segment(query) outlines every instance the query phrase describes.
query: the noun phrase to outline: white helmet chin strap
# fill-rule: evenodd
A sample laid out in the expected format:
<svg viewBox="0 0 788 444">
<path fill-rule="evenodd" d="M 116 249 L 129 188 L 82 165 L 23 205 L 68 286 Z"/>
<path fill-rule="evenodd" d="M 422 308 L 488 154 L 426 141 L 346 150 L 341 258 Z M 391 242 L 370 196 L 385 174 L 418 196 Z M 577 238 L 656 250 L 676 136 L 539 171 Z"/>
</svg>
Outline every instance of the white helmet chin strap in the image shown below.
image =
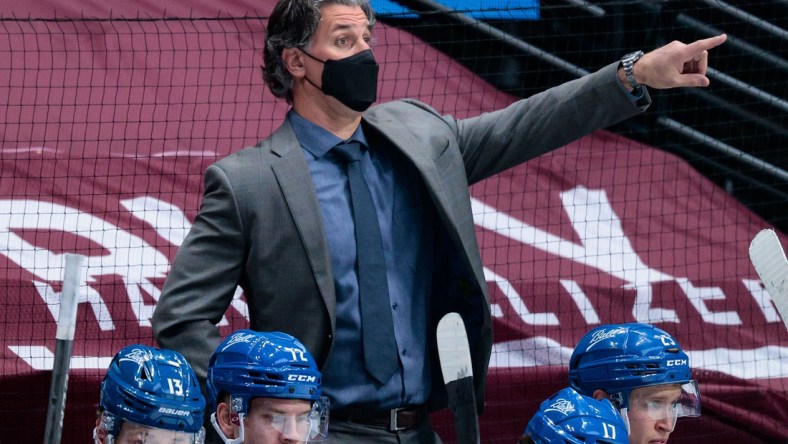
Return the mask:
<svg viewBox="0 0 788 444">
<path fill-rule="evenodd" d="M 629 434 L 631 431 L 630 422 L 628 416 L 628 408 L 624 407 L 626 408 L 621 408 L 619 411 L 624 421 L 626 428 L 626 429 Z"/>
<path fill-rule="evenodd" d="M 227 438 L 218 423 L 216 419 L 216 414 L 215 412 L 211 414 L 210 419 L 213 426 L 225 444 L 243 444 L 244 440 L 244 413 L 238 413 L 239 427 L 239 437 L 234 439 Z"/>
</svg>

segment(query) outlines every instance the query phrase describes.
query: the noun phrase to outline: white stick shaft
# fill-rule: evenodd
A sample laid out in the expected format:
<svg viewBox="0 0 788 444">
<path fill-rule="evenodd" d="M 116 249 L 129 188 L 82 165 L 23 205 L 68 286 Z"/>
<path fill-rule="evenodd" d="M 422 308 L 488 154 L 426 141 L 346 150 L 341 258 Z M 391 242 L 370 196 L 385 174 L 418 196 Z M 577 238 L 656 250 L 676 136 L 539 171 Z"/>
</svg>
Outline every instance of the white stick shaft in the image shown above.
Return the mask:
<svg viewBox="0 0 788 444">
<path fill-rule="evenodd" d="M 52 378 L 50 386 L 49 402 L 45 427 L 45 444 L 59 444 L 61 439 L 68 383 L 69 368 L 76 325 L 76 319 L 78 303 L 77 293 L 81 280 L 81 268 L 86 256 L 72 254 L 65 254 L 65 265 L 57 332 L 56 350 L 54 360 Z"/>
<path fill-rule="evenodd" d="M 65 266 L 60 308 L 56 338 L 62 340 L 73 340 L 75 335 L 77 311 L 77 293 L 80 283 L 82 262 L 83 263 L 86 256 L 75 254 L 65 254 Z"/>
</svg>

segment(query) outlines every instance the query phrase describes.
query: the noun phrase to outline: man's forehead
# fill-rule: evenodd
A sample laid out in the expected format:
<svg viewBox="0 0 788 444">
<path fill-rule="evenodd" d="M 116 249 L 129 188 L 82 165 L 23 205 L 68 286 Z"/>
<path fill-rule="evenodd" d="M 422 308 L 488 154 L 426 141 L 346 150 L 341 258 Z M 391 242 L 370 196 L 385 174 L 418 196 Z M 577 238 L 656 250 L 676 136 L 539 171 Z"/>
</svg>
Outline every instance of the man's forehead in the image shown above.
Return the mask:
<svg viewBox="0 0 788 444">
<path fill-rule="evenodd" d="M 367 17 L 363 10 L 358 6 L 351 6 L 336 4 L 329 4 L 320 7 L 320 26 L 328 26 L 330 31 L 336 29 L 340 29 L 356 27 L 361 27 L 370 28 L 371 26 Z"/>
</svg>

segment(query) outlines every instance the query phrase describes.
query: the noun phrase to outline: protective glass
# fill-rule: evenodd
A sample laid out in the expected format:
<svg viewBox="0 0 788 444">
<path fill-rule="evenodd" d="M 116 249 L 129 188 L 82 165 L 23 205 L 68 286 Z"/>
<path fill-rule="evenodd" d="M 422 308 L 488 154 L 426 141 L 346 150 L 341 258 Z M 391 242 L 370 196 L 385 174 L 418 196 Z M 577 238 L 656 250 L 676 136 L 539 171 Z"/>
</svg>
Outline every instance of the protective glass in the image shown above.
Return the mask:
<svg viewBox="0 0 788 444">
<path fill-rule="evenodd" d="M 112 442 L 114 444 L 204 444 L 205 432 L 203 428 L 197 433 L 190 433 L 186 432 L 154 428 L 129 422 L 124 422 L 119 434 Z"/>
<path fill-rule="evenodd" d="M 247 437 L 252 434 L 263 436 L 277 435 L 289 440 L 306 443 L 326 441 L 328 431 L 329 409 L 329 401 L 327 397 L 320 397 L 317 401 L 313 402 L 310 407 L 300 412 L 291 409 L 287 412 L 277 408 L 274 403 L 266 403 L 252 414 L 243 419 L 244 433 Z"/>
<path fill-rule="evenodd" d="M 638 389 L 631 391 L 628 408 L 622 409 L 622 414 L 629 419 L 635 417 L 645 417 L 655 421 L 662 421 L 667 420 L 673 429 L 678 417 L 699 417 L 701 407 L 699 389 L 696 381 L 692 380 L 681 385 L 677 384 L 668 384 Z"/>
</svg>

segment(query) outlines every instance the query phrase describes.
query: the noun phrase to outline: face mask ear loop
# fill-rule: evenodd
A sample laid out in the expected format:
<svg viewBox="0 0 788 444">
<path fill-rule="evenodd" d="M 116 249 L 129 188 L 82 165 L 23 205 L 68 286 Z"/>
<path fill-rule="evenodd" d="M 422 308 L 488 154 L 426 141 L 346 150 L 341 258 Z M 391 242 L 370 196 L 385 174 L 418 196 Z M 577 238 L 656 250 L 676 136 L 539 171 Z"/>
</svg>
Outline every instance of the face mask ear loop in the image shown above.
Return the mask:
<svg viewBox="0 0 788 444">
<path fill-rule="evenodd" d="M 308 52 L 301 48 L 297 48 L 306 55 L 314 60 L 319 62 L 323 64 L 326 62 L 315 57 Z M 312 81 L 309 78 L 305 72 L 304 77 L 304 79 L 310 84 L 323 93 L 323 89 Z"/>
<path fill-rule="evenodd" d="M 321 60 L 315 57 L 305 50 L 301 48 L 297 48 L 303 53 L 306 54 L 306 55 L 314 60 L 319 62 L 325 64 L 325 60 Z"/>
</svg>

